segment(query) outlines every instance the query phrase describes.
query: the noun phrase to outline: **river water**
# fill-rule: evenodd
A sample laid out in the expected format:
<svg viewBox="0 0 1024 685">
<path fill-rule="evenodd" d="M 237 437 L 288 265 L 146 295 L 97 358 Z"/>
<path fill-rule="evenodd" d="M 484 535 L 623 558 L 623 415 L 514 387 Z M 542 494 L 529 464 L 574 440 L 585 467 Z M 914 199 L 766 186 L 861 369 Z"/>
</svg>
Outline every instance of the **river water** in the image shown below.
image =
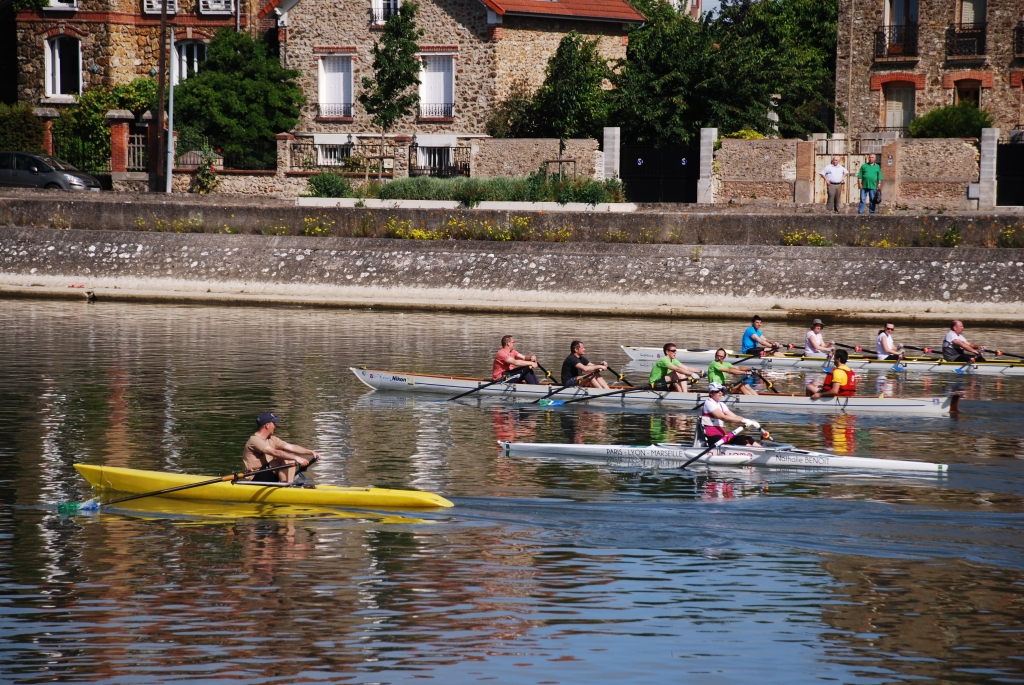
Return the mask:
<svg viewBox="0 0 1024 685">
<path fill-rule="evenodd" d="M 919 680 L 965 683 L 1024 682 L 1024 468 L 1024 379 L 871 376 L 861 382 L 871 391 L 934 395 L 962 385 L 962 415 L 952 418 L 759 414 L 775 436 L 802 447 L 861 455 L 948 462 L 948 477 L 721 470 L 652 473 L 505 458 L 496 439 L 626 443 L 692 439 L 693 415 L 573 407 L 545 408 L 372 393 L 347 370 L 351 366 L 484 376 L 502 333 L 515 333 L 519 347 L 556 371 L 573 337 L 585 340 L 590 358 L 626 366 L 619 344 L 736 345 L 744 325 L 737 322 L 531 317 L 515 302 L 504 316 L 292 309 L 0 301 L 0 349 L 6 351 L 0 385 L 0 682 L 164 683 L 227 680 L 237 683 L 355 682 L 652 683 L 846 682 L 867 683 Z M 277 434 L 326 454 L 310 476 L 317 481 L 434 490 L 453 500 L 456 508 L 429 512 L 353 512 L 142 500 L 88 516 L 60 517 L 55 505 L 92 494 L 71 465 L 76 462 L 214 475 L 235 471 L 256 413 L 270 409 L 283 418 Z M 967 338 L 1023 352 L 1020 329 L 967 329 Z M 897 341 L 936 347 L 944 330 L 898 327 Z M 825 337 L 861 344 L 873 341 L 874 328 L 837 325 Z M 772 324 L 765 329 L 774 338 L 802 340 L 803 326 Z M 779 386 L 799 389 L 803 376 L 778 376 Z"/>
</svg>

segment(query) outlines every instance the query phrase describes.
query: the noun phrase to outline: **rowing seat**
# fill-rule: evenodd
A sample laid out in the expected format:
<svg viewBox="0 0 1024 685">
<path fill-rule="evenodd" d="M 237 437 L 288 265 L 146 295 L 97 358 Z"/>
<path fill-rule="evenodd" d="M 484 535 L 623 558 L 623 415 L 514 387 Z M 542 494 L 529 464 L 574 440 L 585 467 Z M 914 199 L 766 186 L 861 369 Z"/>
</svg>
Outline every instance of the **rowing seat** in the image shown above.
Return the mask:
<svg viewBox="0 0 1024 685">
<path fill-rule="evenodd" d="M 693 447 L 698 448 L 705 448 L 708 446 L 707 439 L 702 422 L 701 422 L 699 416 L 696 422 L 696 426 L 693 444 Z"/>
</svg>

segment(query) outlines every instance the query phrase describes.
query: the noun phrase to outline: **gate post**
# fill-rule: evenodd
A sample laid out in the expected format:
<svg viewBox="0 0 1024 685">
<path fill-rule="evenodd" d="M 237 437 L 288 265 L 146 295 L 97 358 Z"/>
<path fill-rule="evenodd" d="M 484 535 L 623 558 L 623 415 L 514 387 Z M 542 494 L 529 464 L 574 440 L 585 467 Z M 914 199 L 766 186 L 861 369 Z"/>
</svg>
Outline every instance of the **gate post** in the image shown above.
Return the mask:
<svg viewBox="0 0 1024 685">
<path fill-rule="evenodd" d="M 1000 128 L 983 128 L 981 134 L 980 144 L 979 185 L 979 209 L 994 209 L 996 205 L 996 166 Z"/>
<path fill-rule="evenodd" d="M 618 127 L 605 127 L 603 130 L 603 179 L 608 180 L 615 178 L 620 178 L 620 163 L 621 129 Z"/>
<path fill-rule="evenodd" d="M 704 204 L 714 204 L 713 180 L 714 145 L 718 137 L 718 128 L 702 128 L 700 143 L 700 174 L 697 187 L 697 203 Z"/>
</svg>

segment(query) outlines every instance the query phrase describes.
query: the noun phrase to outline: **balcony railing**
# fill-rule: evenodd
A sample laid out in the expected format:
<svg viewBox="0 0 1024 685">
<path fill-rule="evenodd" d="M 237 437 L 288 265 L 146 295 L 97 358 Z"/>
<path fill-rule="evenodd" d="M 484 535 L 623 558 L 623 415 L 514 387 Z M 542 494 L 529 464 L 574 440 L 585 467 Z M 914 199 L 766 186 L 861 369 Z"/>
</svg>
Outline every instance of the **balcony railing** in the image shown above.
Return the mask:
<svg viewBox="0 0 1024 685">
<path fill-rule="evenodd" d="M 374 25 L 383 25 L 390 17 L 398 14 L 399 10 L 397 2 L 393 4 L 386 0 L 381 6 L 375 6 L 371 7 L 371 23 Z"/>
<path fill-rule="evenodd" d="M 1014 57 L 1024 57 L 1024 21 L 1020 21 L 1014 28 Z"/>
<path fill-rule="evenodd" d="M 471 147 L 441 148 L 419 148 L 415 143 L 410 146 L 409 165 L 409 176 L 428 176 L 446 178 L 461 176 L 470 177 Z"/>
<path fill-rule="evenodd" d="M 918 24 L 907 24 L 905 25 L 894 25 L 878 27 L 875 34 L 875 59 L 896 58 L 909 58 L 918 56 Z"/>
<path fill-rule="evenodd" d="M 454 115 L 454 103 L 420 103 L 418 107 L 418 117 L 421 119 L 451 119 Z"/>
<path fill-rule="evenodd" d="M 352 113 L 353 103 L 319 103 L 317 106 L 317 114 L 318 118 L 348 118 L 352 117 Z"/>
<path fill-rule="evenodd" d="M 972 23 L 970 24 L 953 24 L 947 29 L 946 42 L 946 51 L 947 57 L 968 57 L 986 55 L 986 23 Z"/>
</svg>

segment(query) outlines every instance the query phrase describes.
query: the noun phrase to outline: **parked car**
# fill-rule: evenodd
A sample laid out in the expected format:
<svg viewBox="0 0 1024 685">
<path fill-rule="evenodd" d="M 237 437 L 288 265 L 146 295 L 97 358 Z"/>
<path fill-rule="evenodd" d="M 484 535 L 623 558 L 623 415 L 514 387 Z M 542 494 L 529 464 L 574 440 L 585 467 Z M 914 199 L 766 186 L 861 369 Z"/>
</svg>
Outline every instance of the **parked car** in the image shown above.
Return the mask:
<svg viewBox="0 0 1024 685">
<path fill-rule="evenodd" d="M 13 151 L 0 151 L 0 187 L 15 187 L 101 191 L 100 181 L 94 177 L 78 170 L 70 164 L 57 158 Z"/>
</svg>

